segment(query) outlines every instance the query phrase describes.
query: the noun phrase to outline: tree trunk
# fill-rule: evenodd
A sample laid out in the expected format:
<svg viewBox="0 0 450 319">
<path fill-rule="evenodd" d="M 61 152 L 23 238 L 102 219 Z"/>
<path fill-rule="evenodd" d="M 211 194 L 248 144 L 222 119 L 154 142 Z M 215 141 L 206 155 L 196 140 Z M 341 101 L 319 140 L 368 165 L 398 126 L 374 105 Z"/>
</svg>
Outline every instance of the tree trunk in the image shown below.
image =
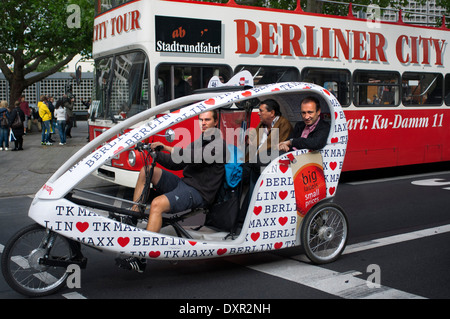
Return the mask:
<svg viewBox="0 0 450 319">
<path fill-rule="evenodd" d="M 25 83 L 25 79 L 21 80 L 14 79 L 14 80 L 9 83 L 10 85 L 9 103 L 10 107 L 14 107 L 15 102 L 19 100 L 23 92 L 26 88 Z"/>
</svg>

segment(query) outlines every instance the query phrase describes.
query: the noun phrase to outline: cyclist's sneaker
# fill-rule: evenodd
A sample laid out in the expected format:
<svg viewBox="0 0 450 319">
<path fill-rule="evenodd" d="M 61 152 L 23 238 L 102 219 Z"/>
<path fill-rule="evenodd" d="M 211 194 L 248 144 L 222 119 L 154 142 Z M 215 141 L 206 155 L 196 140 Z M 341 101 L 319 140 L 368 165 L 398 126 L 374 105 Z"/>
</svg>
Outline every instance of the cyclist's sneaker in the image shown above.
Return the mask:
<svg viewBox="0 0 450 319">
<path fill-rule="evenodd" d="M 50 142 L 48 142 L 46 143 L 44 144 L 48 146 L 54 145 Z"/>
<path fill-rule="evenodd" d="M 146 260 L 135 257 L 130 257 L 126 258 L 115 258 L 116 264 L 120 268 L 122 268 L 128 270 L 132 270 L 136 271 L 140 273 L 144 272 L 144 271 L 146 267 Z"/>
</svg>

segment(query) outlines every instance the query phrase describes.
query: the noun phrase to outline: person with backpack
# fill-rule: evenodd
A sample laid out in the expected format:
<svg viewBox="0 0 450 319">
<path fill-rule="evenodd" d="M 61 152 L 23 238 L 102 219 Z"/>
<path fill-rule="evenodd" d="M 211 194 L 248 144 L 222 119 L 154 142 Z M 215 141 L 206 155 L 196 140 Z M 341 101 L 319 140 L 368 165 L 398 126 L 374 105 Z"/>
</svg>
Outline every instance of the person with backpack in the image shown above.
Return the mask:
<svg viewBox="0 0 450 319">
<path fill-rule="evenodd" d="M 23 111 L 21 110 L 19 101 L 15 101 L 15 108 L 11 111 L 10 118 L 10 126 L 15 139 L 14 144 L 15 142 L 15 148 L 11 150 L 13 151 L 19 151 L 23 150 L 23 139 L 24 129 L 25 115 Z"/>
</svg>

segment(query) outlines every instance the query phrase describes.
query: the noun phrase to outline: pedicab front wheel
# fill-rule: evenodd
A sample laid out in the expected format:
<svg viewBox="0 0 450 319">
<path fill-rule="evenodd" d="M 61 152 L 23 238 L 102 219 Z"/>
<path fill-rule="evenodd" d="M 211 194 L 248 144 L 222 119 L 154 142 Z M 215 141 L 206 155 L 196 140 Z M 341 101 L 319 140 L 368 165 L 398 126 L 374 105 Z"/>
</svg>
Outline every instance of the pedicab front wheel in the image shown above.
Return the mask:
<svg viewBox="0 0 450 319">
<path fill-rule="evenodd" d="M 1 257 L 1 264 L 3 276 L 10 287 L 21 294 L 31 297 L 40 297 L 52 294 L 64 286 L 68 275 L 66 271 L 67 267 L 59 265 L 64 262 L 71 260 L 76 254 L 76 252 L 68 239 L 37 224 L 32 224 L 17 232 L 8 242 L 5 247 Z M 45 261 L 52 260 L 53 265 Z"/>
<path fill-rule="evenodd" d="M 341 255 L 346 245 L 348 234 L 348 225 L 347 218 L 344 211 L 339 205 L 332 203 L 321 203 L 310 210 L 303 219 L 301 227 L 301 242 L 307 256 L 313 263 L 322 264 L 333 262 Z"/>
</svg>

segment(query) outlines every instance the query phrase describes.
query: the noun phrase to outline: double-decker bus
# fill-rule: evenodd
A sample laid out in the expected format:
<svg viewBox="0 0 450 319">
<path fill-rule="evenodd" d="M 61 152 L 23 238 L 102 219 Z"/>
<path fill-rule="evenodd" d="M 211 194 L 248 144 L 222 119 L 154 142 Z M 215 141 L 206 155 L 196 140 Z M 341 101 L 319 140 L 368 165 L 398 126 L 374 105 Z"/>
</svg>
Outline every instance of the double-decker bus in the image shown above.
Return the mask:
<svg viewBox="0 0 450 319">
<path fill-rule="evenodd" d="M 445 27 L 433 27 L 405 24 L 400 17 L 396 22 L 360 19 L 351 15 L 341 16 L 307 13 L 302 11 L 299 5 L 292 11 L 238 5 L 232 0 L 225 4 L 178 0 L 97 0 L 93 39 L 93 56 L 95 60 L 95 83 L 90 119 L 90 138 L 94 138 L 115 124 L 145 109 L 205 87 L 213 75 L 226 82 L 236 73 L 247 69 L 253 76 L 255 85 L 275 82 L 300 81 L 319 84 L 336 96 L 344 108 L 349 130 L 348 145 L 343 171 L 349 171 L 446 161 L 450 160 L 449 136 L 450 98 L 450 60 L 447 47 L 450 42 L 450 31 Z M 98 175 L 125 186 L 134 187 L 141 165 L 132 151 L 123 153 L 98 170 Z"/>
</svg>

